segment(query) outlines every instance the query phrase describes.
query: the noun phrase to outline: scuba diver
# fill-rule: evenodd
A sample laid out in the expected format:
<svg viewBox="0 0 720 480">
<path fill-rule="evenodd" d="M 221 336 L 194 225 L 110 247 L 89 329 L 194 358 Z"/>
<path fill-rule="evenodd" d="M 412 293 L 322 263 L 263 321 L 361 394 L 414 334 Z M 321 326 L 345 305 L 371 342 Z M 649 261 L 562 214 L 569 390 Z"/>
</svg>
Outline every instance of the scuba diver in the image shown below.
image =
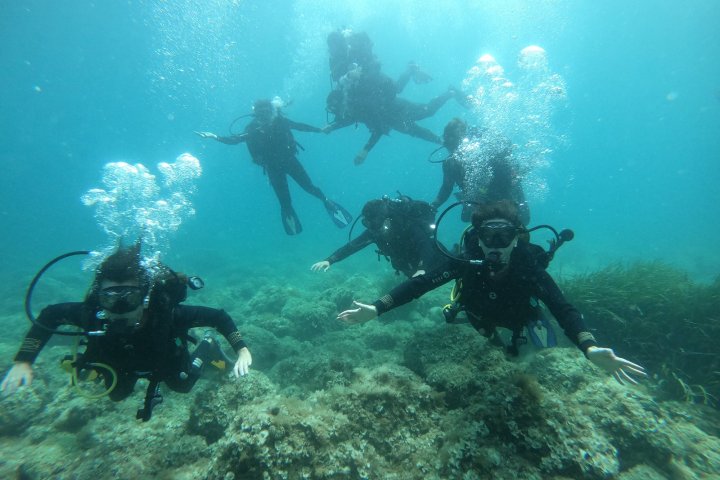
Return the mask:
<svg viewBox="0 0 720 480">
<path fill-rule="evenodd" d="M 562 243 L 572 238 L 571 231 L 563 231 L 547 252 L 540 247 L 529 242 L 528 232 L 544 226 L 528 230 L 522 227 L 517 206 L 510 199 L 493 203 L 479 205 L 472 216 L 472 223 L 463 236 L 463 250 L 456 256 L 443 252 L 449 257 L 444 265 L 425 274 L 407 280 L 371 304 L 353 302 L 355 308 L 341 312 L 337 318 L 348 324 L 365 322 L 406 303 L 454 279 L 462 282 L 458 300 L 468 315 L 468 319 L 474 328 L 492 340 L 501 340 L 495 331 L 498 327 L 512 330 L 511 344 L 505 348 L 510 355 L 517 355 L 519 345 L 523 343 L 522 331 L 529 321 L 536 319 L 540 313 L 539 301 L 543 303 L 555 317 L 567 336 L 585 355 L 591 362 L 610 373 L 621 383 L 637 383 L 633 376 L 646 377 L 643 367 L 615 355 L 612 349 L 598 347 L 595 338 L 585 325 L 583 317 L 565 298 L 553 279 L 545 270 L 555 251 Z M 440 224 L 446 211 L 437 219 Z"/>
<path fill-rule="evenodd" d="M 341 261 L 373 243 L 377 246 L 378 261 L 381 254 L 390 261 L 396 272 L 401 272 L 409 278 L 423 273 L 442 263 L 443 256 L 436 250 L 433 242 L 434 214 L 428 203 L 412 199 L 406 196 L 401 196 L 396 199 L 385 198 L 369 200 L 362 209 L 362 223 L 366 230 L 325 259 L 312 265 L 311 271 L 327 271 L 331 264 Z"/>
<path fill-rule="evenodd" d="M 246 127 L 243 133 L 224 137 L 208 132 L 194 132 L 201 137 L 213 139 L 226 144 L 233 145 L 245 142 L 254 163 L 262 166 L 280 203 L 282 224 L 288 236 L 302 233 L 302 225 L 292 205 L 287 176 L 292 177 L 298 185 L 310 194 L 321 200 L 333 223 L 341 229 L 352 223 L 352 217 L 348 211 L 338 204 L 328 199 L 318 187 L 314 185 L 306 171 L 297 158 L 298 145 L 291 130 L 310 132 L 321 132 L 319 128 L 287 119 L 280 112 L 280 101 L 262 100 L 255 101 L 253 109 L 253 119 Z"/>
<path fill-rule="evenodd" d="M 338 29 L 327 35 L 327 41 L 329 57 L 329 63 L 332 82 L 338 82 L 351 70 L 356 66 L 360 66 L 367 72 L 379 72 L 381 67 L 379 62 L 373 52 L 373 44 L 366 32 L 356 32 L 350 29 Z"/>
<path fill-rule="evenodd" d="M 443 147 L 449 152 L 449 156 L 443 160 L 443 181 L 435 199 L 431 204 L 435 210 L 447 201 L 456 185 L 461 189 L 456 195 L 459 201 L 466 201 L 482 203 L 510 199 L 519 206 L 521 224 L 528 225 L 530 218 L 529 208 L 526 201 L 519 174 L 511 163 L 512 144 L 504 139 L 489 145 L 488 152 L 482 151 L 480 154 L 488 158 L 479 159 L 487 163 L 489 174 L 488 178 L 481 179 L 479 175 L 471 173 L 472 165 L 468 164 L 478 156 L 471 150 L 465 150 L 462 146 L 471 142 L 483 142 L 483 132 L 476 129 L 469 129 L 466 123 L 459 118 L 453 118 L 446 126 L 443 133 Z M 471 204 L 466 204 L 463 208 L 461 219 L 469 222 L 472 211 Z M 483 186 L 478 184 L 482 180 Z"/>
<path fill-rule="evenodd" d="M 392 130 L 436 144 L 442 143 L 439 136 L 415 122 L 433 116 L 450 98 L 457 98 L 457 92 L 453 87 L 425 104 L 414 102 L 386 93 L 393 88 L 384 88 L 386 80 L 379 76 L 375 78 L 362 77 L 357 85 L 350 87 L 347 91 L 333 90 L 328 97 L 326 107 L 328 112 L 334 115 L 334 119 L 321 130 L 327 133 L 358 123 L 364 123 L 372 135 L 354 158 L 354 165 L 361 165 L 383 135 L 388 135 Z"/>
<path fill-rule="evenodd" d="M 149 379 L 144 405 L 136 415 L 145 422 L 150 419 L 153 407 L 162 401 L 158 386 L 162 381 L 173 391 L 184 393 L 190 392 L 207 363 L 229 361 L 215 339 L 208 333 L 191 354 L 187 344 L 196 340 L 187 333 L 190 328 L 211 327 L 220 332 L 238 355 L 231 372 L 236 378 L 246 375 L 252 362 L 251 353 L 230 316 L 222 310 L 199 306 L 181 305 L 187 294 L 187 288 L 202 288 L 202 280 L 175 272 L 161 264 L 151 271 L 141 265 L 140 242 L 129 248 L 119 248 L 102 262 L 96 271 L 93 283 L 84 301 L 48 305 L 35 320 L 29 309 L 29 298 L 36 281 L 45 269 L 41 271 L 31 285 L 25 302 L 29 317 L 33 322 L 14 359 L 14 364 L 0 386 L 0 390 L 6 395 L 15 392 L 21 385 L 30 385 L 33 378 L 32 364 L 53 334 L 86 336 L 85 351 L 66 358 L 67 367 L 73 375 L 73 384 L 79 388 L 78 378 L 95 378 L 98 382 L 103 381 L 106 389 L 102 394 L 88 397 L 96 399 L 106 395 L 113 401 L 123 400 L 131 394 L 139 378 Z M 80 328 L 83 332 L 70 332 L 57 330 L 62 325 L 72 325 Z"/>
<path fill-rule="evenodd" d="M 420 126 L 415 122 L 433 116 L 450 98 L 455 98 L 464 106 L 464 98 L 459 91 L 451 87 L 444 93 L 434 98 L 429 103 L 415 103 L 397 96 L 411 79 L 416 83 L 427 83 L 433 79 L 415 63 L 411 61 L 396 82 L 381 71 L 380 64 L 372 52 L 372 43 L 366 33 L 347 30 L 337 30 L 328 35 L 328 42 L 331 76 L 334 88 L 327 97 L 326 110 L 335 117 L 323 128 L 323 132 L 328 133 L 358 123 L 364 123 L 372 135 L 362 149 L 356 155 L 353 162 L 357 165 L 362 164 L 370 151 L 377 143 L 383 135 L 389 134 L 392 130 L 437 144 L 441 143 L 440 138 L 430 130 Z"/>
</svg>

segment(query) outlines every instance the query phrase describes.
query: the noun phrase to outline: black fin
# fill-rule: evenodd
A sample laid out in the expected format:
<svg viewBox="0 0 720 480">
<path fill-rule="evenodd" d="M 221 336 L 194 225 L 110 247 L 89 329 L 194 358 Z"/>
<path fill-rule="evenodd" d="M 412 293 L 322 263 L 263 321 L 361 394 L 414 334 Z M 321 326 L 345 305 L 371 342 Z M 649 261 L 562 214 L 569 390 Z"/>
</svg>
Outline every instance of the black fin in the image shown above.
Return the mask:
<svg viewBox="0 0 720 480">
<path fill-rule="evenodd" d="M 353 220 L 353 216 L 342 206 L 330 200 L 325 200 L 325 207 L 331 219 L 335 225 L 339 228 L 344 228 L 351 224 Z"/>
<path fill-rule="evenodd" d="M 293 209 L 285 211 L 281 212 L 281 217 L 282 221 L 285 231 L 288 235 L 294 235 L 298 234 L 302 232 L 302 226 L 299 219 Z"/>
</svg>

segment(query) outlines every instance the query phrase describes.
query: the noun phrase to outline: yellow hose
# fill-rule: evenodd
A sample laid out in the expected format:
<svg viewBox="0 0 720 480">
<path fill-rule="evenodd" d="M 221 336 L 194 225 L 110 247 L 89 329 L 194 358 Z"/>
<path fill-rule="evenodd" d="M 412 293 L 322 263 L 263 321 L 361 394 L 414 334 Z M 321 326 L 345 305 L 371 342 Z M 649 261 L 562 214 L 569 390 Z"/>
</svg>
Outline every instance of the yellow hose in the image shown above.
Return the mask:
<svg viewBox="0 0 720 480">
<path fill-rule="evenodd" d="M 79 337 L 72 348 L 72 361 L 73 367 L 71 372 L 72 378 L 72 382 L 79 395 L 89 399 L 98 399 L 108 395 L 113 391 L 117 384 L 117 379 L 118 377 L 116 371 L 110 366 L 106 364 L 93 362 L 94 363 L 87 363 L 87 365 L 104 369 L 112 375 L 112 382 L 109 388 L 103 392 L 98 394 L 90 394 L 86 392 L 79 386 L 78 371 L 77 367 L 75 366 L 77 359 L 77 351 L 80 340 Z"/>
</svg>

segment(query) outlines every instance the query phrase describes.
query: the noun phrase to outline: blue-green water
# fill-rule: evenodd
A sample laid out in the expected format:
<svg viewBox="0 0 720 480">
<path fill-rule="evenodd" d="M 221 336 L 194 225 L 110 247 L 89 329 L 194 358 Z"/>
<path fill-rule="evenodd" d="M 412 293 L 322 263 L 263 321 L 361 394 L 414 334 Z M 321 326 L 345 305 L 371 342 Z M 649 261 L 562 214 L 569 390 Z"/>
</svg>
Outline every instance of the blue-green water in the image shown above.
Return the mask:
<svg viewBox="0 0 720 480">
<path fill-rule="evenodd" d="M 287 237 L 280 227 L 277 203 L 259 168 L 252 164 L 244 146 L 231 147 L 199 139 L 192 130 L 224 132 L 231 119 L 248 112 L 253 99 L 278 95 L 293 102 L 284 112 L 292 119 L 322 126 L 325 122 L 324 99 L 330 87 L 325 36 L 340 26 L 366 31 L 374 41 L 376 53 L 388 75 L 397 76 L 411 59 L 433 74 L 433 83 L 409 86 L 402 96 L 421 102 L 462 81 L 481 54 L 492 53 L 512 81 L 520 49 L 536 44 L 546 49 L 550 68 L 565 80 L 567 101 L 551 127 L 566 140 L 548 158 L 550 165 L 538 173 L 547 181 L 548 191 L 539 196 L 530 192 L 534 221 L 575 228 L 578 237 L 557 262 L 572 270 L 596 267 L 611 259 L 662 258 L 686 268 L 699 279 L 712 279 L 720 262 L 712 243 L 720 231 L 714 218 L 720 195 L 720 80 L 718 60 L 720 5 L 713 1 L 693 2 L 691 6 L 673 2 L 439 2 L 219 1 L 10 2 L 0 7 L 3 75 L 0 81 L 3 174 L 1 196 L 3 271 L 31 271 L 49 256 L 74 248 L 95 248 L 105 240 L 79 196 L 99 183 L 103 164 L 118 160 L 154 166 L 189 151 L 201 160 L 203 172 L 194 201 L 198 214 L 181 227 L 166 258 L 191 258 L 197 250 L 213 253 L 204 268 L 228 255 L 238 262 L 269 261 L 278 254 L 289 267 L 306 267 L 346 240 L 346 232 L 333 228 L 318 202 L 293 186 L 293 198 L 306 230 L 299 238 Z M 440 167 L 424 161 L 434 146 L 396 133 L 382 141 L 362 168 L 353 166 L 352 158 L 368 137 L 363 126 L 329 135 L 297 134 L 305 149 L 300 158 L 314 180 L 329 195 L 356 213 L 367 199 L 398 190 L 418 198 L 432 199 L 440 183 Z M 451 103 L 421 124 L 439 133 L 451 116 L 460 115 L 474 123 L 473 114 Z"/>
<path fill-rule="evenodd" d="M 102 187 L 103 166 L 109 162 L 141 163 L 157 174 L 157 165 L 189 152 L 199 159 L 203 170 L 191 199 L 196 212 L 171 235 L 162 259 L 176 269 L 203 276 L 208 287 L 190 300 L 227 309 L 241 326 L 255 357 L 253 381 L 274 382 L 294 394 L 355 398 L 321 379 L 337 370 L 397 368 L 414 333 L 439 349 L 418 349 L 451 373 L 414 378 L 413 383 L 445 392 L 444 378 L 461 377 L 467 360 L 491 358 L 487 366 L 527 370 L 527 365 L 505 361 L 474 332 L 444 325 L 436 311 L 448 292 L 438 291 L 417 303 L 422 306 L 355 331 L 334 325 L 335 299 L 313 300 L 320 292 L 367 301 L 394 283 L 391 267 L 368 249 L 334 266 L 324 277 L 308 269 L 347 240 L 347 231 L 334 228 L 320 203 L 291 183 L 294 204 L 305 230 L 300 236 L 286 236 L 280 223 L 278 203 L 260 168 L 252 162 L 244 145 L 230 146 L 197 137 L 192 131 L 226 132 L 231 120 L 249 112 L 254 99 L 280 96 L 291 104 L 283 110 L 290 119 L 320 126 L 326 124 L 325 99 L 331 88 L 325 37 L 340 26 L 369 33 L 384 72 L 395 78 L 412 59 L 433 76 L 431 84 L 409 84 L 401 96 L 422 103 L 453 85 L 476 94 L 481 82 L 472 73 L 481 55 L 490 55 L 503 67 L 511 95 L 469 110 L 449 101 L 434 117 L 419 122 L 438 134 L 454 115 L 481 126 L 500 125 L 532 168 L 526 185 L 533 221 L 575 230 L 576 238 L 559 252 L 550 270 L 562 280 L 618 262 L 659 259 L 678 267 L 699 283 L 715 280 L 719 270 L 717 206 L 720 201 L 720 32 L 720 3 L 710 0 L 686 3 L 663 1 L 323 1 L 36 1 L 0 4 L 0 161 L 4 171 L 0 179 L 0 317 L 7 327 L 0 372 L 8 366 L 27 324 L 21 313 L 24 287 L 46 260 L 70 250 L 102 248 L 109 241 L 81 197 L 90 189 Z M 425 161 L 436 145 L 395 133 L 382 140 L 361 167 L 351 161 L 369 135 L 365 126 L 324 134 L 296 133 L 305 150 L 298 156 L 317 186 L 356 215 L 368 199 L 399 192 L 432 201 L 441 183 L 441 166 Z M 79 442 L 94 442 L 92 453 L 102 471 L 126 461 L 94 453 L 106 450 L 122 457 L 128 445 L 144 446 L 147 432 L 165 432 L 163 445 L 173 445 L 196 397 L 171 394 L 151 425 L 120 434 L 114 449 L 105 422 L 117 424 L 106 401 L 74 404 L 97 437 L 77 435 Z M 603 386 L 571 398 L 559 392 L 574 425 L 612 425 L 625 419 L 610 408 L 635 396 Z M 68 382 L 54 366 L 66 351 L 48 348 L 40 355 L 36 388 L 45 403 L 30 395 L 27 410 L 42 418 L 63 409 Z M 244 404 L 239 416 L 261 420 L 277 399 L 261 394 L 248 382 L 201 383 L 198 395 L 208 412 L 222 412 L 224 403 L 246 391 L 262 400 Z M 74 259 L 45 277 L 34 305 L 80 298 L 91 276 Z M 664 429 L 638 421 L 639 413 L 655 412 L 654 403 L 643 401 L 634 406 L 627 425 L 644 431 L 642 438 L 621 429 L 612 432 L 624 455 L 648 446 L 623 442 L 638 437 L 649 443 Z M 566 351 L 545 353 L 529 370 L 549 392 L 575 364 L 560 364 Z M 44 438 L 35 426 L 3 442 L 8 472 L 28 450 Z M 686 452 L 661 436 L 650 459 L 681 478 L 675 456 L 693 467 Z M 531 44 L 545 49 L 547 66 L 535 78 L 522 69 L 520 52 Z M 350 392 L 369 392 L 367 406 L 349 408 L 375 419 L 374 375 L 362 373 Z M 476 414 L 426 405 L 426 420 L 457 417 L 463 429 Z M 491 391 L 476 386 L 497 377 L 486 368 L 467 375 L 473 402 Z M 138 387 L 135 398 L 122 403 L 114 414 L 130 423 L 142 392 Z M 639 300 L 613 309 L 629 319 L 645 316 Z M 579 416 L 589 402 L 599 403 L 609 420 Z M 558 98 L 548 103 L 538 82 L 560 88 Z M 194 461 L 181 444 L 171 468 Z M 303 418 L 311 407 L 280 398 Z M 713 356 L 700 345 L 687 345 L 683 353 Z M 704 445 L 690 434 L 678 437 L 678 445 Z M 474 434 L 457 434 L 458 444 L 476 445 Z M 415 427 L 414 416 L 395 421 L 396 428 Z M 336 400 L 327 401 L 328 418 L 338 419 Z M 432 445 L 417 454 L 431 461 L 438 448 Z M 319 364 L 320 380 L 303 384 Z M 237 434 L 231 421 L 227 438 L 256 438 Z M 536 115 L 532 126 L 512 122 Z M 342 361 L 322 368 L 326 355 Z M 697 447 L 703 458 L 717 449 Z M 670 306 L 680 303 L 651 291 Z M 46 443 L 66 443 L 62 433 Z M 490 394 L 487 405 L 503 405 Z M 617 351 L 632 359 L 640 352 Z M 622 460 L 631 466 L 640 456 Z M 398 396 L 417 400 L 415 393 Z"/>
</svg>

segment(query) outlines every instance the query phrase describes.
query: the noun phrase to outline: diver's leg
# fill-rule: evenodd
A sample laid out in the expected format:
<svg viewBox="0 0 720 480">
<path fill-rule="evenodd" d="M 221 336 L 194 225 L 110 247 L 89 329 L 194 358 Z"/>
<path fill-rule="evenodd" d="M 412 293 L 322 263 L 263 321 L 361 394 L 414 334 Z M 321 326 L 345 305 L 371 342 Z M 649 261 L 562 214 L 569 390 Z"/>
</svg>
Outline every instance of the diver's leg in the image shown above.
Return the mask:
<svg viewBox="0 0 720 480">
<path fill-rule="evenodd" d="M 312 181 L 304 168 L 297 158 L 294 158 L 286 163 L 286 173 L 293 178 L 298 185 L 304 190 L 310 194 L 325 202 L 326 198 L 323 193 Z"/>
<path fill-rule="evenodd" d="M 112 401 L 119 401 L 123 400 L 133 393 L 135 385 L 138 379 L 135 375 L 129 372 L 116 371 L 116 383 L 112 390 L 108 395 Z M 108 389 L 112 386 L 113 376 L 109 373 L 103 377 L 105 384 Z"/>
<path fill-rule="evenodd" d="M 448 91 L 434 98 L 429 102 L 425 104 L 416 103 L 414 102 L 404 101 L 402 106 L 405 112 L 404 118 L 405 118 L 409 121 L 418 121 L 433 116 L 445 103 L 456 95 L 453 89 Z"/>
<path fill-rule="evenodd" d="M 396 128 L 399 132 L 434 143 L 438 144 L 442 144 L 442 139 L 438 136 L 429 130 L 423 127 L 421 127 L 414 122 L 404 122 L 400 127 L 402 128 Z"/>
<path fill-rule="evenodd" d="M 281 220 L 285 230 L 288 235 L 294 235 L 302 232 L 302 226 L 293 208 L 287 178 L 287 171 L 277 166 L 265 169 L 271 185 L 278 199 L 281 210 Z"/>
<path fill-rule="evenodd" d="M 181 355 L 172 360 L 174 364 L 167 370 L 175 373 L 164 379 L 164 383 L 172 390 L 179 393 L 188 393 L 193 387 L 202 374 L 202 363 L 200 368 L 192 368 L 189 352 L 185 348 Z"/>
<path fill-rule="evenodd" d="M 353 217 L 344 207 L 327 198 L 324 194 L 318 187 L 314 185 L 309 176 L 304 168 L 295 157 L 292 161 L 287 163 L 287 173 L 307 192 L 321 200 L 332 221 L 340 228 L 344 228 L 352 222 Z"/>
</svg>

